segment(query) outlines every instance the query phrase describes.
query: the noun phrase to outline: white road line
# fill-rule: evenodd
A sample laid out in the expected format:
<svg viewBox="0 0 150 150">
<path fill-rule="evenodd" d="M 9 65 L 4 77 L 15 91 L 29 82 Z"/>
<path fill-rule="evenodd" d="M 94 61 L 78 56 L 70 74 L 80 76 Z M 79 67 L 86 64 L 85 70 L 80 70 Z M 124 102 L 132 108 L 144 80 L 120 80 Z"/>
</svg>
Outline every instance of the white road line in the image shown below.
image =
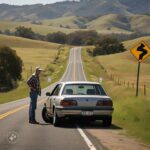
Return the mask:
<svg viewBox="0 0 150 150">
<path fill-rule="evenodd" d="M 89 139 L 84 132 L 79 126 L 80 125 L 76 125 L 77 130 L 83 138 L 90 150 L 97 150 L 90 140 Z"/>
</svg>

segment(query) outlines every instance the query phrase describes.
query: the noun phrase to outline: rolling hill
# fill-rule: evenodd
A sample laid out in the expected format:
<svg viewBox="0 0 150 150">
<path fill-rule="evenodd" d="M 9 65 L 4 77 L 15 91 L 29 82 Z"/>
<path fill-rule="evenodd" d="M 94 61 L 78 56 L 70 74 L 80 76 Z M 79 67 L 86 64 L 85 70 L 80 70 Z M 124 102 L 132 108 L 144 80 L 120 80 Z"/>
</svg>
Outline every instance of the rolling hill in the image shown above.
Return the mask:
<svg viewBox="0 0 150 150">
<path fill-rule="evenodd" d="M 128 1 L 122 0 L 80 0 L 79 2 L 77 1 L 70 1 L 58 2 L 53 4 L 49 4 L 45 5 L 39 4 L 34 5 L 14 6 L 3 4 L 0 5 L 0 19 L 23 20 L 30 20 L 37 19 L 41 20 L 46 19 L 51 19 L 60 17 L 65 16 L 78 16 L 91 17 L 95 16 L 96 17 L 109 14 L 119 14 L 123 15 L 136 14 L 149 14 L 150 12 L 150 2 L 147 0 L 126 0 Z"/>
<path fill-rule="evenodd" d="M 131 15 L 133 16 L 129 17 L 129 21 L 131 26 L 131 30 L 137 32 L 139 32 L 150 33 L 150 27 L 149 29 L 150 23 L 150 16 L 146 15 Z"/>
<path fill-rule="evenodd" d="M 150 16 L 146 15 L 131 15 L 125 16 L 118 14 L 110 14 L 106 15 L 99 17 L 96 19 L 88 23 L 87 24 L 87 28 L 90 29 L 95 29 L 99 31 L 101 34 L 101 32 L 108 33 L 124 33 L 128 34 L 134 32 L 146 33 L 150 33 L 150 27 L 149 29 L 150 23 Z"/>
<path fill-rule="evenodd" d="M 58 47 L 60 46 L 59 44 L 49 43 L 50 42 L 45 42 L 23 38 L 12 36 L 0 35 L 0 46 L 8 46 L 15 50 L 16 50 L 17 54 L 22 58 L 24 65 L 23 79 L 25 76 L 26 78 L 26 74 L 30 69 L 32 65 L 33 69 L 34 67 L 39 65 L 44 68 L 49 64 L 49 62 L 53 60 L 55 55 L 57 54 Z"/>
<path fill-rule="evenodd" d="M 34 24 L 30 22 L 20 22 L 14 21 L 4 20 L 0 20 L 0 30 L 4 32 L 4 31 L 8 29 L 12 32 L 14 32 L 16 27 L 21 26 L 27 27 L 30 28 L 28 27 L 32 28 L 32 30 L 36 33 L 43 34 L 41 35 L 46 35 L 46 34 L 55 32 L 59 31 L 67 33 L 68 33 L 78 30 L 76 29 L 71 29 L 70 27 L 70 29 L 62 27 L 56 26 L 49 26 L 49 23 L 47 23 L 51 20 L 44 21 L 44 23 L 40 25 Z"/>
<path fill-rule="evenodd" d="M 19 6 L 3 4 L 0 4 L 0 30 L 4 30 L 8 29 L 13 30 L 18 25 L 23 25 L 28 27 L 32 27 L 34 31 L 38 33 L 45 34 L 52 32 L 61 31 L 67 33 L 69 33 L 78 29 L 96 29 L 100 33 L 120 33 L 129 34 L 135 32 L 146 33 L 150 33 L 150 27 L 149 29 L 150 21 L 150 1 L 148 0 L 118 0 L 81 0 L 79 1 L 70 1 L 58 2 L 53 4 L 41 5 L 43 4 L 27 5 Z"/>
<path fill-rule="evenodd" d="M 128 23 L 127 18 L 116 14 L 107 14 L 109 15 L 105 15 L 98 18 L 88 23 L 87 26 L 90 29 L 95 29 L 99 31 L 101 33 L 113 33 L 111 32 L 118 33 L 127 33 L 125 34 L 131 33 L 130 28 L 129 21 Z"/>
<path fill-rule="evenodd" d="M 34 30 L 33 31 L 40 34 L 45 35 L 49 33 L 60 31 L 66 33 L 70 33 L 79 30 L 96 30 L 97 32 L 107 34 L 112 33 L 116 33 L 120 34 L 121 33 L 126 34 L 130 34 L 134 32 L 143 33 L 150 33 L 150 27 L 149 29 L 150 23 L 150 16 L 144 15 L 136 15 L 124 16 L 116 14 L 108 14 L 91 20 L 87 18 L 83 17 L 71 16 L 63 17 L 55 19 L 48 19 L 41 21 L 40 20 L 40 24 L 33 23 L 32 21 L 25 22 L 21 22 L 5 20 L 0 20 L 0 30 L 4 32 L 4 31 L 8 29 L 12 32 L 14 32 L 16 27 L 21 26 L 30 27 Z"/>
<path fill-rule="evenodd" d="M 67 16 L 65 17 L 64 15 L 64 17 L 48 20 L 44 20 L 43 23 L 45 25 L 57 27 L 66 28 L 71 29 L 69 28 L 73 29 L 77 29 L 86 28 L 86 24 L 88 21 L 88 19 L 83 17 L 71 16 Z"/>
</svg>

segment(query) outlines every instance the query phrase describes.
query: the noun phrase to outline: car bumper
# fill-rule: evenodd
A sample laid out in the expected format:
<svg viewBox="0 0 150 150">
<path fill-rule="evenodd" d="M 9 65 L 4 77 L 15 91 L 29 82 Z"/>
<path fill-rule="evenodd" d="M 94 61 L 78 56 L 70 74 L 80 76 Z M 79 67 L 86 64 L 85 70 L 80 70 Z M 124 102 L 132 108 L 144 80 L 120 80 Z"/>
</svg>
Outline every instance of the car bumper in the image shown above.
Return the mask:
<svg viewBox="0 0 150 150">
<path fill-rule="evenodd" d="M 112 116 L 113 110 L 115 109 L 111 108 L 62 108 L 58 107 L 57 109 L 56 107 L 56 110 L 58 117 L 85 117 L 98 118 L 102 118 L 106 116 Z M 83 115 L 83 112 L 92 112 L 92 114 L 88 115 Z"/>
</svg>

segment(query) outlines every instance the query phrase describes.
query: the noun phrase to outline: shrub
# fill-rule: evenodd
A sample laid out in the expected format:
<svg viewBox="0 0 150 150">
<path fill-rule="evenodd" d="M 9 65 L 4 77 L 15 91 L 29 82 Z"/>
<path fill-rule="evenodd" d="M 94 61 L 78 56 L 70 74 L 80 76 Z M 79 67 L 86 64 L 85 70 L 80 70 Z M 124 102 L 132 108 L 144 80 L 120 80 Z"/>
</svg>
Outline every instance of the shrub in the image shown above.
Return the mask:
<svg viewBox="0 0 150 150">
<path fill-rule="evenodd" d="M 105 38 L 97 42 L 93 51 L 93 56 L 100 55 L 104 55 L 117 53 L 125 51 L 125 49 L 122 43 L 117 40 L 118 39 L 110 38 Z"/>
<path fill-rule="evenodd" d="M 18 26 L 20 27 L 16 27 L 15 35 L 18 36 L 26 38 L 33 39 L 35 38 L 35 34 L 32 30 L 31 28 L 27 28 L 23 26 Z"/>
<path fill-rule="evenodd" d="M 46 36 L 46 40 L 50 42 L 58 43 L 62 44 L 66 43 L 66 34 L 61 32 L 54 32 L 56 33 L 51 33 Z"/>
<path fill-rule="evenodd" d="M 4 88 L 4 87 L 8 89 L 14 88 L 18 82 L 16 81 L 21 79 L 22 67 L 23 64 L 21 59 L 18 55 L 17 57 L 16 51 L 11 49 L 12 48 L 6 47 L 0 47 L 0 88 Z"/>
</svg>

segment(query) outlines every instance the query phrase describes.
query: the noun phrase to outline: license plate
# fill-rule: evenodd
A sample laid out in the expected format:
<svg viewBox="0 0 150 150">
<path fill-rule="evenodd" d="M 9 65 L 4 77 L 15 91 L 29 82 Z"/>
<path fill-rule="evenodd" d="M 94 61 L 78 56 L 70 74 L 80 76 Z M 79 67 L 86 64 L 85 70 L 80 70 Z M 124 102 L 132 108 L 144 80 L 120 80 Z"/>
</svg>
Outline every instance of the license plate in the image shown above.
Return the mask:
<svg viewBox="0 0 150 150">
<path fill-rule="evenodd" d="M 93 112 L 91 111 L 82 111 L 82 115 L 85 116 L 92 116 L 93 114 Z"/>
</svg>

